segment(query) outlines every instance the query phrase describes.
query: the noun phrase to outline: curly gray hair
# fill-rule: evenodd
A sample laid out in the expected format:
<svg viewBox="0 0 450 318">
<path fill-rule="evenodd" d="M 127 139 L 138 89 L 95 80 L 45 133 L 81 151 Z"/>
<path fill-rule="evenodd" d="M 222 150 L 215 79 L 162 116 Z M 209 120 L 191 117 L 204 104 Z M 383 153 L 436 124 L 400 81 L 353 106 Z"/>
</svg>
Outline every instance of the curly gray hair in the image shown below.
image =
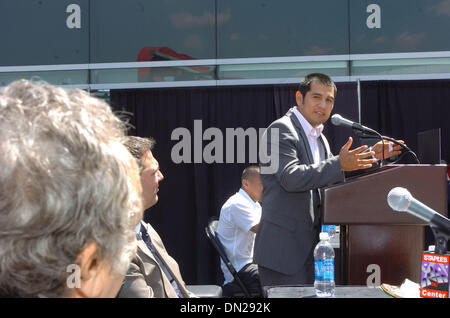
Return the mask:
<svg viewBox="0 0 450 318">
<path fill-rule="evenodd" d="M 100 259 L 108 260 L 115 271 L 125 273 L 135 252 L 136 244 L 134 228 L 142 217 L 141 198 L 130 177 L 131 156 L 122 144 L 125 133 L 125 124 L 114 115 L 107 104 L 78 89 L 67 90 L 47 84 L 20 80 L 0 89 L 0 174 L 0 294 L 27 297 L 43 296 L 48 297 L 66 296 L 70 291 L 66 285 L 67 267 L 76 263 L 77 255 L 90 242 L 97 242 Z"/>
</svg>

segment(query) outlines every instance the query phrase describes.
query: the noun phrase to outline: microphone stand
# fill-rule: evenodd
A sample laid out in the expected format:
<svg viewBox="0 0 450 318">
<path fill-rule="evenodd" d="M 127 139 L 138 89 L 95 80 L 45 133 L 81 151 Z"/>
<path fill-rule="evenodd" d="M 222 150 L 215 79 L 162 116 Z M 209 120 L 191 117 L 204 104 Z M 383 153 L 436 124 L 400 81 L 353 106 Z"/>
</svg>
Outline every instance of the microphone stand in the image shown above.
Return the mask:
<svg viewBox="0 0 450 318">
<path fill-rule="evenodd" d="M 447 246 L 448 242 L 450 239 L 450 229 L 446 230 L 448 231 L 443 231 L 442 229 L 435 226 L 430 226 L 433 232 L 435 239 L 435 253 L 438 254 L 445 255 L 447 252 Z"/>
<path fill-rule="evenodd" d="M 362 131 L 359 129 L 355 127 L 352 127 L 353 131 L 354 129 L 355 134 L 361 138 L 366 138 L 375 137 L 375 136 L 382 141 L 383 141 L 383 136 L 374 130 L 370 129 L 371 130 L 364 129 L 366 130 Z M 380 162 L 380 169 L 383 165 L 383 160 L 385 159 L 384 152 L 384 145 L 383 143 L 382 150 L 382 159 Z M 372 134 L 373 135 L 368 134 L 368 132 Z"/>
</svg>

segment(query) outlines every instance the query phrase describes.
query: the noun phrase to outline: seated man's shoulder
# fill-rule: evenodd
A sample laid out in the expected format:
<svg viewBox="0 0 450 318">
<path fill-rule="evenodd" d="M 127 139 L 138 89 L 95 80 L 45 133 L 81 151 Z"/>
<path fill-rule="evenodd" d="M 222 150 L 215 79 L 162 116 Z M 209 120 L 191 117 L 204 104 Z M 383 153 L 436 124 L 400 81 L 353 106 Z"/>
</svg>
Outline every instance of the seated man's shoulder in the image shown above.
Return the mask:
<svg viewBox="0 0 450 318">
<path fill-rule="evenodd" d="M 235 205 L 238 201 L 240 197 L 239 192 L 235 193 L 228 198 L 222 206 L 221 211 L 223 211 L 227 209 L 231 206 Z"/>
<path fill-rule="evenodd" d="M 239 210 L 252 208 L 252 204 L 241 194 L 237 193 L 231 197 L 224 205 L 223 210 L 227 209 L 230 213 L 234 210 Z"/>
<path fill-rule="evenodd" d="M 155 236 L 159 237 L 159 235 L 152 225 L 149 223 L 142 221 L 141 222 L 142 226 L 144 226 L 151 237 L 153 237 L 153 235 L 157 235 Z"/>
<path fill-rule="evenodd" d="M 146 229 L 151 239 L 153 244 L 161 250 L 167 252 L 164 244 L 162 240 L 162 239 L 158 233 L 153 227 L 150 223 L 142 222 L 143 225 Z"/>
</svg>

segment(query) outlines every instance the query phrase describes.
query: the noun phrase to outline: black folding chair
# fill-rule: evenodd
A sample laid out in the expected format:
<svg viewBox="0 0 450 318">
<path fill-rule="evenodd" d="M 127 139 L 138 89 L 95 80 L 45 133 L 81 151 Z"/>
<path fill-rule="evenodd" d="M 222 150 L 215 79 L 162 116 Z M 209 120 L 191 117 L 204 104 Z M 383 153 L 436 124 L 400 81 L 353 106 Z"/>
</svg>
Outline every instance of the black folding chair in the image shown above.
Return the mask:
<svg viewBox="0 0 450 318">
<path fill-rule="evenodd" d="M 252 297 L 249 291 L 239 276 L 238 272 L 236 271 L 234 267 L 229 260 L 227 256 L 224 248 L 222 244 L 216 234 L 216 231 L 218 223 L 218 218 L 214 216 L 210 220 L 207 227 L 205 227 L 206 234 L 209 239 L 219 255 L 221 260 L 223 261 L 230 272 L 234 278 L 234 279 L 243 292 L 243 296 L 248 297 Z M 236 297 L 239 295 L 235 295 Z"/>
</svg>

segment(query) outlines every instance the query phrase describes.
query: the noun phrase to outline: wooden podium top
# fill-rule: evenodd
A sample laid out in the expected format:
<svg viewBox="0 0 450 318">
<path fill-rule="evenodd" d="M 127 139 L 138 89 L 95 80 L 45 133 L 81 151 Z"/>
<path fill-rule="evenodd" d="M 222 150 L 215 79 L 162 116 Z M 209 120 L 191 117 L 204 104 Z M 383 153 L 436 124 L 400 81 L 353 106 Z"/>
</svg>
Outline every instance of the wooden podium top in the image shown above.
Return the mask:
<svg viewBox="0 0 450 318">
<path fill-rule="evenodd" d="M 380 224 L 403 225 L 427 225 L 426 222 L 406 212 L 398 212 L 391 209 L 387 202 L 387 196 L 390 190 L 395 187 L 404 187 L 411 193 L 413 197 L 440 213 L 446 216 L 448 195 L 447 170 L 447 165 L 419 165 L 389 165 L 381 168 L 375 172 L 348 179 L 345 182 L 326 187 L 321 190 L 322 206 L 321 204 L 323 224 Z"/>
</svg>

